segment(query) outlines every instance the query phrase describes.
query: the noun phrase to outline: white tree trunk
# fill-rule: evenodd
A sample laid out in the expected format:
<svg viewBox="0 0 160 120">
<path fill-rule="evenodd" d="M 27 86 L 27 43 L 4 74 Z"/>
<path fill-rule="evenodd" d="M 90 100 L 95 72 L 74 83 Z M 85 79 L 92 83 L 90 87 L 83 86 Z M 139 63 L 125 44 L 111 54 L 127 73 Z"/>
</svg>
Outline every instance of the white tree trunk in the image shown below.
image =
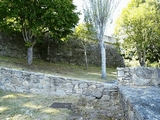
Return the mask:
<svg viewBox="0 0 160 120">
<path fill-rule="evenodd" d="M 28 65 L 31 65 L 33 60 L 33 46 L 32 46 L 28 48 L 27 55 L 27 59 Z"/>
<path fill-rule="evenodd" d="M 84 48 L 85 61 L 86 70 L 88 70 L 88 65 L 87 52 L 85 45 Z"/>
<path fill-rule="evenodd" d="M 102 79 L 106 79 L 106 52 L 104 42 L 102 39 L 100 42 L 101 56 L 101 60 L 102 74 Z"/>
</svg>

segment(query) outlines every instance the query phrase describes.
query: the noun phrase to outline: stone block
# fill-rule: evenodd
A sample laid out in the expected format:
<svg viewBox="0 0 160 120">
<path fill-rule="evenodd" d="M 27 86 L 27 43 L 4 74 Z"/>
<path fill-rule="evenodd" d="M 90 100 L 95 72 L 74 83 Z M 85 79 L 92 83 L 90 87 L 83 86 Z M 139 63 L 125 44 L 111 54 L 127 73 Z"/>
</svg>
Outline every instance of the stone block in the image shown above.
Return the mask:
<svg viewBox="0 0 160 120">
<path fill-rule="evenodd" d="M 109 101 L 110 100 L 110 96 L 108 95 L 102 95 L 104 96 L 100 99 L 103 101 Z"/>
<path fill-rule="evenodd" d="M 72 81 L 73 86 L 74 85 L 78 85 L 79 83 L 79 81 Z"/>
<path fill-rule="evenodd" d="M 154 74 L 154 70 L 151 69 L 146 67 L 139 67 L 135 68 L 135 74 L 138 78 L 147 79 L 151 79 L 152 78 L 152 74 Z"/>
<path fill-rule="evenodd" d="M 18 78 L 14 76 L 12 77 L 11 78 L 11 84 L 15 84 L 18 85 L 22 84 L 22 80 L 21 82 L 20 78 Z"/>
<path fill-rule="evenodd" d="M 88 84 L 83 82 L 84 83 L 80 83 L 79 86 L 79 88 L 83 88 L 81 89 L 86 88 L 88 87 Z"/>
<path fill-rule="evenodd" d="M 160 78 L 156 78 L 158 79 L 152 79 L 152 82 L 154 86 L 160 87 Z"/>
<path fill-rule="evenodd" d="M 75 85 L 74 88 L 75 93 L 78 94 L 82 94 L 83 90 L 82 89 L 77 86 L 79 85 Z"/>
<path fill-rule="evenodd" d="M 25 81 L 21 84 L 24 85 L 26 87 L 28 87 L 30 84 L 26 81 Z"/>
<path fill-rule="evenodd" d="M 66 96 L 66 92 L 62 90 L 56 90 L 55 95 L 60 96 Z"/>
<path fill-rule="evenodd" d="M 17 77 L 20 78 L 22 77 L 22 72 L 20 71 L 12 71 L 12 74 Z"/>
<path fill-rule="evenodd" d="M 105 88 L 103 91 L 103 95 L 107 95 L 110 96 L 110 92 L 111 94 L 110 89 Z"/>
<path fill-rule="evenodd" d="M 23 76 L 22 81 L 26 81 L 31 82 L 31 80 L 30 76 Z"/>
<path fill-rule="evenodd" d="M 157 68 L 158 76 L 159 80 L 160 78 L 160 68 Z"/>
<path fill-rule="evenodd" d="M 129 120 L 135 120 L 134 113 L 133 111 L 130 111 L 128 112 L 129 116 Z"/>
<path fill-rule="evenodd" d="M 97 98 L 98 99 L 102 97 L 102 89 L 97 89 L 99 88 L 95 89 L 92 89 L 91 92 L 91 96 Z"/>
<path fill-rule="evenodd" d="M 40 80 L 36 78 L 31 78 L 33 84 L 37 84 L 40 83 Z"/>
<path fill-rule="evenodd" d="M 146 85 L 148 85 L 146 86 L 151 85 L 151 79 L 147 79 L 137 78 L 138 79 L 133 79 L 133 83 L 134 85 L 138 85 L 142 86 Z"/>
<path fill-rule="evenodd" d="M 38 79 L 44 79 L 44 74 L 40 73 L 37 73 L 36 76 Z"/>
<path fill-rule="evenodd" d="M 123 70 L 118 70 L 117 73 L 118 79 L 120 77 L 124 77 L 125 75 Z"/>
<path fill-rule="evenodd" d="M 29 76 L 30 78 L 31 72 L 25 71 L 24 71 L 22 73 L 23 76 Z"/>
<path fill-rule="evenodd" d="M 88 87 L 91 89 L 95 89 L 96 87 L 97 86 L 93 84 Z"/>
<path fill-rule="evenodd" d="M 85 88 L 84 90 L 83 88 L 82 95 L 89 96 L 91 95 L 91 89 L 87 88 Z"/>
<path fill-rule="evenodd" d="M 71 83 L 67 83 L 61 86 L 63 87 L 60 89 L 64 89 L 67 93 L 72 93 L 72 92 L 74 88 L 74 87 Z"/>
</svg>

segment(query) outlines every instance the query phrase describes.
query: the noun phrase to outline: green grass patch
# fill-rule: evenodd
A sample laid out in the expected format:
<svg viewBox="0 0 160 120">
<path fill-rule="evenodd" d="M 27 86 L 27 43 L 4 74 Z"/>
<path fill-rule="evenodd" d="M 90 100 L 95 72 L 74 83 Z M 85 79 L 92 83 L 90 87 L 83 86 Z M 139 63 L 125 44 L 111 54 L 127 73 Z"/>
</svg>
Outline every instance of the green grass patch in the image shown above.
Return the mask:
<svg viewBox="0 0 160 120">
<path fill-rule="evenodd" d="M 27 65 L 27 61 L 28 60 L 19 58 L 15 58 L 0 56 L 0 66 L 12 68 L 20 70 L 24 70 L 38 72 L 60 76 L 69 77 L 79 79 L 95 81 L 104 81 L 104 82 L 116 80 L 116 69 L 114 68 L 107 68 L 107 78 L 106 80 L 102 80 L 101 77 L 101 67 L 93 66 L 89 66 L 88 70 L 85 69 L 85 66 L 80 66 L 69 64 L 59 63 L 55 63 L 47 62 L 40 60 L 33 60 L 33 64 L 30 66 Z"/>
</svg>

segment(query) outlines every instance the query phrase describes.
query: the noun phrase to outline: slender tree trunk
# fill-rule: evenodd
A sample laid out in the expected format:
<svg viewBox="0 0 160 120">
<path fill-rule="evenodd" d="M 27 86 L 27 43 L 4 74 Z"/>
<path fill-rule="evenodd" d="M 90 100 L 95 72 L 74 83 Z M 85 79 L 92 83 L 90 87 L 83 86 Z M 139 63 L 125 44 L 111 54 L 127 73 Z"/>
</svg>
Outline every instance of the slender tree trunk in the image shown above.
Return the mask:
<svg viewBox="0 0 160 120">
<path fill-rule="evenodd" d="M 106 79 L 106 54 L 104 42 L 103 40 L 100 41 L 101 55 L 101 59 L 102 73 L 102 79 Z"/>
<path fill-rule="evenodd" d="M 50 62 L 51 62 L 50 53 L 50 42 L 48 40 L 47 51 L 47 57 L 49 61 Z"/>
<path fill-rule="evenodd" d="M 31 65 L 33 60 L 33 46 L 32 46 L 28 48 L 27 55 L 27 59 L 28 65 Z"/>
<path fill-rule="evenodd" d="M 101 25 L 100 28 L 99 38 L 101 53 L 101 60 L 102 74 L 102 79 L 106 79 L 106 53 L 105 46 L 103 38 L 104 33 L 103 29 L 103 25 Z"/>
<path fill-rule="evenodd" d="M 146 66 L 145 65 L 145 59 L 146 55 L 145 54 L 145 50 L 140 50 L 138 53 L 139 58 L 139 62 L 142 67 Z"/>
<path fill-rule="evenodd" d="M 87 52 L 86 47 L 82 42 L 84 50 L 85 62 L 86 70 L 88 70 L 88 65 Z"/>
<path fill-rule="evenodd" d="M 143 55 L 142 60 L 142 66 L 145 67 L 146 63 L 146 53 L 145 48 L 142 52 Z"/>
</svg>

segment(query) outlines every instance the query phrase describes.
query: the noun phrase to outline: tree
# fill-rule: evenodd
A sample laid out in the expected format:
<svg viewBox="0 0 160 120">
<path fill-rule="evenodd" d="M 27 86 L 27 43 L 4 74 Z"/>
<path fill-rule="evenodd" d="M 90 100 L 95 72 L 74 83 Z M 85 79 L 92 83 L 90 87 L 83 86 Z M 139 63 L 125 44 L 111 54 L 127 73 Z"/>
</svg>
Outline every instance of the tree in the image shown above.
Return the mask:
<svg viewBox="0 0 160 120">
<path fill-rule="evenodd" d="M 137 57 L 141 66 L 145 66 L 146 64 L 146 59 L 152 51 L 152 47 L 156 48 L 160 48 L 157 46 L 159 42 L 160 30 L 159 32 L 160 25 L 158 24 L 160 19 L 159 14 L 160 2 L 159 4 L 158 0 L 145 0 L 147 1 L 141 0 L 132 0 L 128 5 L 128 7 L 124 9 L 120 17 L 117 22 L 117 26 L 115 30 L 116 37 L 117 35 L 119 39 L 123 39 L 123 42 L 121 43 L 122 47 L 125 51 L 125 56 L 130 57 L 128 58 L 132 59 L 132 57 Z"/>
<path fill-rule="evenodd" d="M 78 38 L 79 40 L 80 38 L 81 42 L 80 44 L 83 46 L 85 59 L 85 63 L 86 69 L 88 69 L 88 65 L 87 52 L 86 44 L 90 42 L 92 39 L 92 41 L 95 40 L 94 33 L 95 35 L 95 33 L 92 28 L 92 25 L 85 23 L 87 24 L 82 23 L 84 24 L 80 24 L 76 27 L 75 32 L 75 34 Z"/>
<path fill-rule="evenodd" d="M 33 54 L 33 48 L 36 43 L 38 37 L 42 35 L 46 32 L 49 32 L 51 37 L 55 39 L 64 37 L 68 34 L 72 32 L 71 28 L 75 27 L 79 19 L 78 16 L 79 13 L 75 12 L 76 7 L 72 4 L 72 0 L 21 0 L 1 0 L 0 3 L 0 14 L 1 12 L 0 21 L 0 25 L 1 31 L 13 30 L 14 31 L 20 31 L 22 34 L 27 47 L 28 47 L 27 57 L 28 59 L 28 64 L 30 65 L 32 64 Z"/>
<path fill-rule="evenodd" d="M 84 11 L 85 17 L 88 22 L 93 25 L 94 30 L 96 31 L 96 35 L 100 45 L 101 51 L 101 57 L 102 75 L 102 79 L 106 79 L 106 55 L 105 46 L 104 42 L 103 37 L 107 23 L 108 23 L 115 9 L 118 4 L 118 0 L 89 0 L 87 3 L 87 0 L 83 0 L 86 2 L 84 2 L 85 6 L 84 7 Z"/>
</svg>

